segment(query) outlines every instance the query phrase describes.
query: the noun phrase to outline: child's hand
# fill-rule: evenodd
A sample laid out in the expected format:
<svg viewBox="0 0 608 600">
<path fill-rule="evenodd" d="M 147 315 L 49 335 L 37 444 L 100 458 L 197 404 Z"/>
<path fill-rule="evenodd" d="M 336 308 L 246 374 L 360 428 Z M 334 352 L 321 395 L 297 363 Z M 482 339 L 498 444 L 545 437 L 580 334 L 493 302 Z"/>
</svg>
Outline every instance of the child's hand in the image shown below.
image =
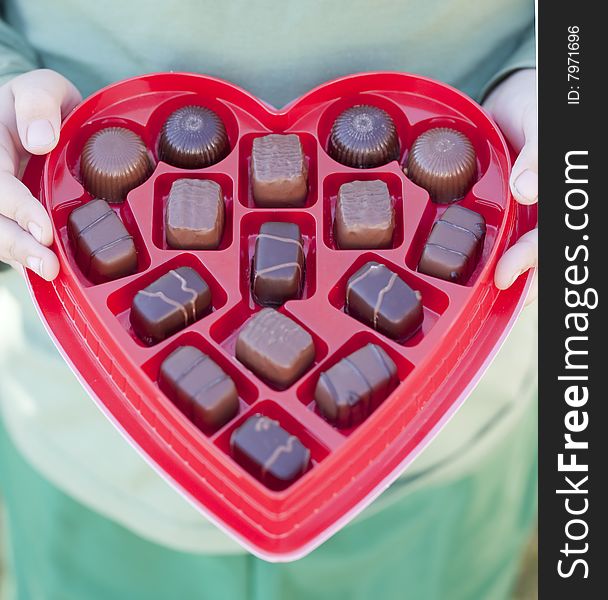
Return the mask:
<svg viewBox="0 0 608 600">
<path fill-rule="evenodd" d="M 538 152 L 536 86 L 536 69 L 524 69 L 514 73 L 496 87 L 487 99 L 484 105 L 503 132 L 510 143 L 519 154 L 512 170 L 510 185 L 515 199 L 522 204 L 535 204 L 538 200 Z M 499 260 L 495 274 L 495 283 L 498 288 L 507 289 L 521 273 L 537 266 L 538 258 L 538 243 L 537 228 L 521 237 Z M 537 294 L 536 276 L 528 297 L 528 303 L 533 301 Z"/>
<path fill-rule="evenodd" d="M 29 153 L 41 155 L 50 151 L 57 145 L 62 118 L 81 100 L 80 94 L 72 84 L 62 76 L 52 70 L 36 70 L 16 77 L 0 88 L 0 260 L 15 266 L 19 264 L 31 269 L 47 280 L 55 279 L 59 270 L 59 264 L 55 254 L 47 247 L 52 244 L 53 238 L 51 223 L 48 215 L 40 203 L 18 178 L 20 163 Z"/>
</svg>

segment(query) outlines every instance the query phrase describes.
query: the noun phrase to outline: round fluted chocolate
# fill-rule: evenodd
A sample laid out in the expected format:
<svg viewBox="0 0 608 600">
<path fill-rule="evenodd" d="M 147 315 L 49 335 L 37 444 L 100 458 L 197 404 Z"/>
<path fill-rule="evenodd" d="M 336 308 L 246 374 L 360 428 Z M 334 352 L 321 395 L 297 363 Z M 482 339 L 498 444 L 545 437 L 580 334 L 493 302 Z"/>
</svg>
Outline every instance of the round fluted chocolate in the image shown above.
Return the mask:
<svg viewBox="0 0 608 600">
<path fill-rule="evenodd" d="M 229 141 L 224 124 L 218 115 L 210 109 L 195 105 L 183 107 L 172 113 L 163 126 L 159 142 L 159 159 L 177 167 L 190 169 L 207 167 L 218 162 L 229 153 Z"/>
<path fill-rule="evenodd" d="M 415 141 L 409 153 L 405 173 L 413 182 L 427 190 L 435 203 L 447 204 L 462 199 L 474 182 L 477 168 L 475 151 L 471 142 L 463 133 L 450 128 L 443 127 L 431 129 L 420 135 Z"/>
<path fill-rule="evenodd" d="M 328 145 L 328 153 L 337 161 L 348 166 L 358 168 L 371 168 L 383 165 L 399 158 L 399 142 L 396 127 L 390 115 L 385 111 L 375 106 L 367 105 L 355 105 L 341 113 L 333 124 Z"/>
<path fill-rule="evenodd" d="M 99 131 L 91 136 L 85 145 L 81 156 L 80 169 L 83 185 L 91 195 L 112 202 L 122 202 L 129 191 L 143 183 L 151 174 L 153 167 L 146 146 L 141 138 L 131 130 L 121 127 L 110 127 Z"/>
</svg>

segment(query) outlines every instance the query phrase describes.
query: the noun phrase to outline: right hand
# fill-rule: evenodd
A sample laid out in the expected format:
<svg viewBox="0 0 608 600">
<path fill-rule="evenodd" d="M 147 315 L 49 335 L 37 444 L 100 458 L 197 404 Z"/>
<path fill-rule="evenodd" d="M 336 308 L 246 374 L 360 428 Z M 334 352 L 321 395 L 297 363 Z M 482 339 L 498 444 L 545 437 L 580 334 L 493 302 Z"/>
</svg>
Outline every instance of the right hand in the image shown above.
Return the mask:
<svg viewBox="0 0 608 600">
<path fill-rule="evenodd" d="M 31 154 L 42 155 L 51 151 L 58 143 L 60 126 L 63 118 L 82 100 L 80 94 L 73 84 L 56 72 L 44 69 L 29 72 L 16 77 L 0 87 L 0 260 L 14 266 L 21 265 L 32 270 L 45 279 L 50 281 L 56 277 L 59 271 L 59 260 L 49 248 L 53 241 L 53 233 L 50 218 L 42 205 L 18 178 L 21 161 Z"/>
</svg>

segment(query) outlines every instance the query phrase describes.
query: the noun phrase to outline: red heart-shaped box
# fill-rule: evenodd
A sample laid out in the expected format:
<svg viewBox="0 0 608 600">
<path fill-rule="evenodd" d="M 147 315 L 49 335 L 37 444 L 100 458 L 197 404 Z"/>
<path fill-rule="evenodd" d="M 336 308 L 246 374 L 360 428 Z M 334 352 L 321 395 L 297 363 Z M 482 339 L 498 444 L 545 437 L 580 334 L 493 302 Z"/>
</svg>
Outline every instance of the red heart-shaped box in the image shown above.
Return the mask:
<svg viewBox="0 0 608 600">
<path fill-rule="evenodd" d="M 502 135 L 481 108 L 462 93 L 429 79 L 401 73 L 372 73 L 349 76 L 320 86 L 283 109 L 273 109 L 232 84 L 201 75 L 172 73 L 147 75 L 111 85 L 85 100 L 65 121 L 58 146 L 46 157 L 31 159 L 23 179 L 51 214 L 62 272 L 51 284 L 29 273 L 31 290 L 49 331 L 64 356 L 103 411 L 150 463 L 205 514 L 252 552 L 268 560 L 291 560 L 306 554 L 348 522 L 395 479 L 460 406 L 503 341 L 523 304 L 527 279 L 522 277 L 508 291 L 499 292 L 492 283 L 496 261 L 513 241 L 535 224 L 535 211 L 516 205 L 509 193 L 510 154 Z M 430 127 L 447 126 L 464 132 L 475 145 L 479 179 L 460 204 L 482 213 L 488 226 L 482 260 L 466 286 L 420 274 L 415 268 L 432 225 L 445 208 L 430 201 L 428 193 L 406 178 L 397 160 L 376 169 L 356 170 L 337 163 L 325 152 L 333 120 L 344 108 L 361 103 L 382 107 L 392 116 L 398 128 L 402 161 L 414 139 Z M 317 349 L 314 364 L 295 384 L 282 392 L 270 388 L 235 359 L 235 337 L 243 323 L 259 308 L 252 302 L 248 280 L 254 240 L 261 222 L 284 219 L 298 223 L 303 233 L 307 267 L 303 299 L 288 302 L 280 309 L 311 332 Z M 144 139 L 156 164 L 153 175 L 115 208 L 135 239 L 138 252 L 138 273 L 95 286 L 79 272 L 68 241 L 66 223 L 70 211 L 91 198 L 79 181 L 79 159 L 84 143 L 95 130 L 114 125 L 130 128 Z M 349 430 L 335 429 L 315 409 L 313 393 L 319 373 L 369 341 L 380 345 L 397 364 L 401 384 L 363 424 Z M 209 355 L 235 380 L 240 396 L 240 414 L 212 436 L 200 432 L 159 389 L 157 381 L 160 362 L 180 344 L 194 345 Z M 424 317 L 422 329 L 404 344 L 397 343 L 362 325 L 344 312 L 346 279 L 370 258 L 386 264 L 423 295 Z M 184 264 L 197 270 L 211 286 L 213 310 L 208 316 L 155 346 L 144 346 L 130 328 L 129 313 L 134 294 L 170 269 Z M 284 491 L 271 491 L 231 459 L 229 441 L 233 430 L 255 412 L 274 418 L 311 450 L 312 462 L 307 473 Z M 256 209 L 250 193 L 249 167 L 253 139 L 273 131 L 299 134 L 309 166 L 309 193 L 304 209 Z M 220 249 L 209 251 L 178 251 L 167 248 L 164 232 L 164 206 L 171 182 L 184 176 L 212 179 L 221 185 L 226 201 L 226 226 Z M 380 179 L 387 183 L 396 209 L 397 225 L 392 248 L 372 251 L 337 250 L 332 224 L 338 186 L 355 179 Z M 207 169 L 185 171 L 156 160 L 160 128 L 171 112 L 190 103 L 209 107 L 224 119 L 232 150 L 225 159 Z"/>
</svg>

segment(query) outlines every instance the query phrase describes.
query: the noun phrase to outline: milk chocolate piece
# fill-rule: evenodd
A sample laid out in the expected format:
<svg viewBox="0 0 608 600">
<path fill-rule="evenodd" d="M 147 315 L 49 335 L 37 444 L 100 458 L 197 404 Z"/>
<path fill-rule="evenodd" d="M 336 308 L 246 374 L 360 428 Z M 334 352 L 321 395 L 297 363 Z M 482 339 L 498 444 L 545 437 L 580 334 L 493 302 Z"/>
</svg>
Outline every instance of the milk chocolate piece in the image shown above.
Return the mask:
<svg viewBox="0 0 608 600">
<path fill-rule="evenodd" d="M 215 249 L 220 245 L 224 230 L 225 214 L 224 200 L 221 186 L 212 180 L 188 179 L 178 179 L 173 183 L 168 197 L 165 221 L 167 243 L 171 248 L 182 249 L 195 249 L 204 250 Z"/>
<path fill-rule="evenodd" d="M 205 432 L 213 433 L 237 415 L 239 408 L 238 393 L 233 380 L 208 356 L 193 346 L 180 346 L 169 355 L 161 364 L 159 376 L 159 386 L 173 401 L 180 410 L 198 427 Z"/>
<path fill-rule="evenodd" d="M 435 223 L 424 247 L 418 267 L 420 272 L 449 281 L 461 284 L 465 283 L 475 269 L 482 252 L 486 231 L 485 219 L 479 213 L 457 205 L 452 205 L 445 211 L 440 219 Z"/>
<path fill-rule="evenodd" d="M 474 182 L 477 168 L 475 151 L 469 139 L 461 132 L 448 128 L 435 128 L 427 131 L 416 139 L 409 153 L 405 173 L 413 182 L 427 190 L 435 203 L 450 203 L 462 199 Z"/>
<path fill-rule="evenodd" d="M 200 319 L 211 305 L 211 291 L 206 282 L 191 267 L 179 267 L 168 272 L 136 294 L 133 300 L 130 315 L 130 320 L 135 332 L 141 340 L 150 345 L 159 342 Z"/>
<path fill-rule="evenodd" d="M 292 435 L 280 426 L 278 422 L 260 414 L 255 414 L 250 417 L 237 429 L 233 432 L 230 440 L 231 452 L 237 462 L 268 487 L 276 490 L 283 489 L 300 477 L 307 469 L 310 462 L 310 452 L 296 436 Z"/>
<path fill-rule="evenodd" d="M 367 325 L 389 337 L 403 342 L 410 337 L 420 328 L 423 318 L 423 311 L 420 292 L 414 290 L 403 281 L 399 276 L 384 265 L 372 261 L 367 263 L 349 278 L 346 289 L 346 312 Z"/>
<path fill-rule="evenodd" d="M 254 299 L 258 304 L 265 306 L 278 306 L 293 298 L 299 298 L 301 294 L 305 259 L 300 228 L 296 224 L 281 222 L 267 222 L 262 225 L 256 240 L 255 250 L 252 269 L 252 291 Z"/>
<path fill-rule="evenodd" d="M 356 105 L 340 113 L 333 125 L 328 144 L 328 153 L 337 161 L 348 166 L 358 168 L 371 168 L 380 166 L 399 158 L 399 141 L 395 125 L 389 114 L 382 109 L 371 105 Z"/>
<path fill-rule="evenodd" d="M 380 346 L 373 344 L 368 344 L 343 359 L 326 371 L 321 373 L 315 391 L 315 400 L 321 413 L 327 420 L 341 428 L 354 426 L 367 418 L 388 396 L 398 383 L 396 365 Z"/>
<path fill-rule="evenodd" d="M 190 105 L 180 108 L 171 114 L 162 128 L 158 146 L 159 159 L 174 166 L 186 169 L 204 168 L 214 164 L 226 157 L 230 150 L 228 136 L 223 122 L 215 112 L 205 107 Z"/>
<path fill-rule="evenodd" d="M 292 134 L 287 135 L 271 134 L 253 139 L 252 157 L 251 161 L 252 193 L 256 206 L 267 207 L 291 207 L 304 205 L 307 194 L 307 167 L 299 136 Z"/>
<path fill-rule="evenodd" d="M 309 333 L 293 320 L 274 309 L 266 308 L 254 315 L 245 325 L 239 333 L 236 344 L 236 358 L 262 379 L 280 389 L 288 387 L 298 379 L 314 361 L 315 351 L 313 340 Z"/>
<path fill-rule="evenodd" d="M 357 249 L 386 248 L 391 246 L 395 224 L 394 210 L 387 184 L 379 179 L 370 181 L 355 181 L 343 184 L 339 187 L 336 209 L 335 226 L 336 242 L 340 249 Z"/>
<path fill-rule="evenodd" d="M 76 261 L 83 274 L 94 283 L 99 283 L 119 278 L 134 273 L 137 269 L 137 253 L 133 239 L 118 216 L 104 200 L 95 199 L 73 210 L 68 217 L 67 228 Z"/>
<path fill-rule="evenodd" d="M 110 127 L 99 131 L 91 136 L 85 145 L 81 156 L 80 167 L 80 172 L 84 186 L 91 195 L 112 202 L 123 202 L 129 191 L 143 183 L 152 174 L 153 166 L 146 147 L 142 139 L 131 130 L 121 127 Z"/>
</svg>

